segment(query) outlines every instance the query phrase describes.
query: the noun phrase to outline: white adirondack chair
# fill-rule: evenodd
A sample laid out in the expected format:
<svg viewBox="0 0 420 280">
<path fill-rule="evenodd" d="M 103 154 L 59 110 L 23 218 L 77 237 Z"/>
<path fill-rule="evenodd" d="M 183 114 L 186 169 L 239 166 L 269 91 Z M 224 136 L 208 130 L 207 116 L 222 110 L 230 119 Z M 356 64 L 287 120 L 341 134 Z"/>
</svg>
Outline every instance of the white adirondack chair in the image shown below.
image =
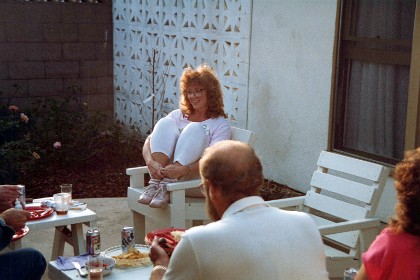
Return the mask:
<svg viewBox="0 0 420 280">
<path fill-rule="evenodd" d="M 151 231 L 160 228 L 174 227 L 181 228 L 188 228 L 195 224 L 202 223 L 208 219 L 205 209 L 205 198 L 198 198 L 186 197 L 185 192 L 188 189 L 199 187 L 201 180 L 184 181 L 168 184 L 167 189 L 170 193 L 170 202 L 168 206 L 163 208 L 152 208 L 147 205 L 142 204 L 138 202 L 139 196 L 143 193 L 145 185 L 145 174 L 149 174 L 147 166 L 127 168 L 126 174 L 130 176 L 130 185 L 127 192 L 128 208 L 132 211 L 133 219 L 133 225 L 135 229 L 136 243 L 143 243 L 146 234 Z M 248 130 L 232 127 L 231 140 L 241 141 L 252 145 L 255 143 L 256 137 L 254 133 Z"/>
<path fill-rule="evenodd" d="M 343 277 L 344 270 L 351 267 L 359 268 L 361 264 L 361 255 L 368 247 L 379 232 L 380 220 L 374 217 L 383 189 L 390 172 L 389 168 L 373 163 L 329 152 L 322 151 L 317 163 L 318 167 L 312 176 L 310 189 L 305 196 L 268 201 L 273 206 L 307 212 L 317 223 L 324 242 L 328 270 L 331 277 Z"/>
</svg>

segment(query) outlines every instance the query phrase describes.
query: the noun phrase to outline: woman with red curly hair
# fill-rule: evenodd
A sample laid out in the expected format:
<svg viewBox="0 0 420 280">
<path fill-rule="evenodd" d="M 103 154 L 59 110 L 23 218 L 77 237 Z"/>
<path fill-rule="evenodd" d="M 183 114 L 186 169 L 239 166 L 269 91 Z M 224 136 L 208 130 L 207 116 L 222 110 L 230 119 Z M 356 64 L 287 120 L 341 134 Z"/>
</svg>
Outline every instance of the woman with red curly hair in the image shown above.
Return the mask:
<svg viewBox="0 0 420 280">
<path fill-rule="evenodd" d="M 379 279 L 383 280 L 390 279 L 420 280 L 420 147 L 414 150 L 407 151 L 403 160 L 396 165 L 394 176 L 398 202 L 395 207 L 395 216 L 391 219 L 388 227 L 381 232 L 362 257 L 363 263 L 355 279 L 360 280 L 366 279 L 373 280 Z"/>
<path fill-rule="evenodd" d="M 146 140 L 143 149 L 143 157 L 148 167 L 151 178 L 148 186 L 140 197 L 139 202 L 154 208 L 165 207 L 169 201 L 169 195 L 166 189 L 166 184 L 182 179 L 199 178 L 198 169 L 198 162 L 205 148 L 223 140 L 229 139 L 231 132 L 229 122 L 224 111 L 223 95 L 220 82 L 213 69 L 206 65 L 201 65 L 196 69 L 188 68 L 184 69 L 180 81 L 181 96 L 180 101 L 180 108 L 173 111 L 158 121 L 153 131 Z M 190 196 L 202 196 L 201 191 L 197 190 L 191 190 L 186 193 Z"/>
</svg>

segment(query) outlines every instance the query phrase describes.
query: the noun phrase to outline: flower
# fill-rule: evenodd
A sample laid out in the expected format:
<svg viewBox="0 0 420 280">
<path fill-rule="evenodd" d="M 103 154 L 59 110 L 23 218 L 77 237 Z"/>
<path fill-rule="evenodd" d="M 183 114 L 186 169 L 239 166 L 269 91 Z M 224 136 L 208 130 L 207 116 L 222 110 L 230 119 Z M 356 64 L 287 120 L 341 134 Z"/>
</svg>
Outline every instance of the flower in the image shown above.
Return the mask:
<svg viewBox="0 0 420 280">
<path fill-rule="evenodd" d="M 10 109 L 8 110 L 12 112 L 16 112 L 20 109 L 18 107 L 14 105 L 10 105 L 8 109 Z"/>
<path fill-rule="evenodd" d="M 113 133 L 109 130 L 104 131 L 100 132 L 100 135 L 103 136 L 111 136 Z"/>
<path fill-rule="evenodd" d="M 33 152 L 32 155 L 34 158 L 38 160 L 39 158 L 40 160 L 40 156 L 37 152 Z"/>
<path fill-rule="evenodd" d="M 61 143 L 58 141 L 54 143 L 53 146 L 53 147 L 57 149 L 60 148 L 61 148 Z"/>
<path fill-rule="evenodd" d="M 26 123 L 28 123 L 29 119 L 28 116 L 27 116 L 23 113 L 21 113 L 20 116 L 21 120 L 25 122 Z"/>
</svg>

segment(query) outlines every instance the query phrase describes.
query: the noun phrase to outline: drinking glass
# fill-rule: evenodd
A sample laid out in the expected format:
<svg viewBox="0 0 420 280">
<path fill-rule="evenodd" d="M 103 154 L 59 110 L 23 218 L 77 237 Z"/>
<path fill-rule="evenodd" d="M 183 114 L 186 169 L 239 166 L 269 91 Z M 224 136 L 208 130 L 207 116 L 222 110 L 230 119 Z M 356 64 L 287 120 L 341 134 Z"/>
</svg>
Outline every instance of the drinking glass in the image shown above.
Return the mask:
<svg viewBox="0 0 420 280">
<path fill-rule="evenodd" d="M 64 215 L 68 213 L 69 205 L 70 194 L 68 193 L 58 193 L 53 195 L 55 203 L 55 207 L 57 215 Z"/>
<path fill-rule="evenodd" d="M 69 193 L 70 195 L 69 202 L 71 205 L 72 201 L 72 184 L 61 184 L 60 187 L 61 189 L 61 193 Z"/>
<path fill-rule="evenodd" d="M 19 189 L 20 188 L 19 192 L 19 196 L 18 198 L 21 203 L 21 204 L 24 209 L 26 202 L 26 192 L 25 185 L 18 185 Z"/>
<path fill-rule="evenodd" d="M 90 280 L 102 280 L 103 278 L 103 257 L 100 255 L 89 255 L 88 257 L 88 261 L 86 266 L 88 271 L 89 277 Z"/>
</svg>

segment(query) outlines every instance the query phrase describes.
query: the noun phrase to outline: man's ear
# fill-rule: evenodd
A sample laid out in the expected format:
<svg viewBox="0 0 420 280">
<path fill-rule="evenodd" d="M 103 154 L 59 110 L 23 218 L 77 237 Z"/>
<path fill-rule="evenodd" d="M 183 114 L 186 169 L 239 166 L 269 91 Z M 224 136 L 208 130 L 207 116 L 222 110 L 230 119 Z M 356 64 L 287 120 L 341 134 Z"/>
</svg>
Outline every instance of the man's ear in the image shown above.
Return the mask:
<svg viewBox="0 0 420 280">
<path fill-rule="evenodd" d="M 214 191 L 214 187 L 212 183 L 207 179 L 206 180 L 206 186 L 208 191 L 209 197 L 209 198 L 213 199 Z"/>
<path fill-rule="evenodd" d="M 214 185 L 211 181 L 207 180 L 206 181 L 206 185 L 208 189 L 209 197 L 212 199 L 218 198 L 220 196 L 220 192 L 218 188 L 214 186 Z"/>
</svg>

